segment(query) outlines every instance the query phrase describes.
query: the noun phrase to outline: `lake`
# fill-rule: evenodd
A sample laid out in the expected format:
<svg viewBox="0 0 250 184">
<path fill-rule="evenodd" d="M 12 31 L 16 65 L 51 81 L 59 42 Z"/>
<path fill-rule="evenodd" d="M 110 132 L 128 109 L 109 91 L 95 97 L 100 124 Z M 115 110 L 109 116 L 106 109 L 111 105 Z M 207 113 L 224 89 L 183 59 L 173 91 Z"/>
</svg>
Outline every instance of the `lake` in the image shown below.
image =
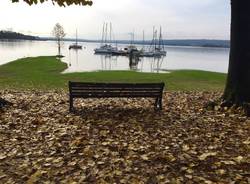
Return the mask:
<svg viewBox="0 0 250 184">
<path fill-rule="evenodd" d="M 215 48 L 193 47 L 166 46 L 167 56 L 163 58 L 141 58 L 137 64 L 130 66 L 128 57 L 122 56 L 113 56 L 95 55 L 93 50 L 101 45 L 97 43 L 80 42 L 84 49 L 78 51 L 71 49 L 70 51 L 68 48 L 71 42 L 64 42 L 62 50 L 62 53 L 65 57 L 61 60 L 66 63 L 67 63 L 68 67 L 64 72 L 79 72 L 88 71 L 111 70 L 134 70 L 140 72 L 155 72 L 153 73 L 163 72 L 168 70 L 185 69 L 190 69 L 210 71 L 225 73 L 227 73 L 228 68 L 229 52 L 229 48 Z M 20 58 L 27 57 L 57 55 L 57 44 L 53 41 L 13 41 L 9 42 L 5 41 L 0 41 L 0 65 Z M 118 47 L 124 48 L 128 45 L 118 44 Z M 138 49 L 143 46 L 138 45 Z"/>
</svg>

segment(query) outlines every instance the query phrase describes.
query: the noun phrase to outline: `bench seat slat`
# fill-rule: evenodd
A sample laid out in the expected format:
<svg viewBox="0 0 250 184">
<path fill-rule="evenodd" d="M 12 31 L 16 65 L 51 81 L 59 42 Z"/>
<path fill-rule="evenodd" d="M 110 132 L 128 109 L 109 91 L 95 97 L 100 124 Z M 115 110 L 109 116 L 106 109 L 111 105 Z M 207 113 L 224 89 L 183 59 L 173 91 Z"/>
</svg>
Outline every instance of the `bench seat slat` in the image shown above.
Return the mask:
<svg viewBox="0 0 250 184">
<path fill-rule="evenodd" d="M 87 89 L 92 90 L 103 90 L 107 89 L 114 90 L 119 89 L 124 90 L 128 89 L 129 90 L 134 90 L 132 89 L 139 90 L 148 90 L 152 89 L 157 90 L 161 90 L 161 87 L 139 87 L 141 88 L 133 87 L 73 87 L 70 89 L 75 90 L 89 90 Z"/>
<path fill-rule="evenodd" d="M 165 84 L 159 83 L 130 83 L 132 84 L 126 83 L 89 83 L 71 82 L 70 85 L 72 88 L 77 87 L 108 87 L 106 88 L 111 87 L 111 88 L 118 87 L 131 87 L 140 88 L 147 87 L 145 88 L 154 87 L 163 87 L 161 86 Z"/>
<path fill-rule="evenodd" d="M 87 89 L 82 90 L 78 89 L 80 90 L 72 90 L 71 93 L 101 93 L 116 92 L 121 92 L 136 93 L 141 93 L 139 92 L 144 93 L 142 92 L 148 93 L 161 92 L 161 90 L 152 89 L 148 90 L 144 89 L 142 90 L 134 89 L 136 90 L 132 89 L 134 90 L 124 89 L 126 90 L 118 89 L 103 89 L 105 90 L 100 89 L 96 90 L 98 89 L 93 90 Z"/>
<path fill-rule="evenodd" d="M 135 93 L 119 92 L 113 92 L 111 93 L 76 93 L 71 95 L 72 97 L 77 96 L 81 97 L 79 96 L 85 97 L 98 95 L 99 96 L 103 95 L 104 96 L 126 96 L 130 97 L 131 95 L 131 97 L 140 95 L 157 97 L 158 95 L 158 97 L 162 94 L 160 93 Z"/>
<path fill-rule="evenodd" d="M 94 91 L 88 90 L 72 90 L 71 93 L 74 94 L 89 93 L 115 93 L 113 92 L 118 93 L 124 92 L 129 93 L 161 93 L 161 91 L 159 90 L 92 90 Z"/>
<path fill-rule="evenodd" d="M 133 94 L 135 95 L 127 94 L 90 94 L 88 95 L 72 95 L 72 97 L 77 98 L 93 98 L 95 97 L 100 98 L 113 97 L 111 98 L 118 97 L 130 98 L 143 97 L 150 97 L 155 98 L 159 96 L 159 94 Z"/>
</svg>

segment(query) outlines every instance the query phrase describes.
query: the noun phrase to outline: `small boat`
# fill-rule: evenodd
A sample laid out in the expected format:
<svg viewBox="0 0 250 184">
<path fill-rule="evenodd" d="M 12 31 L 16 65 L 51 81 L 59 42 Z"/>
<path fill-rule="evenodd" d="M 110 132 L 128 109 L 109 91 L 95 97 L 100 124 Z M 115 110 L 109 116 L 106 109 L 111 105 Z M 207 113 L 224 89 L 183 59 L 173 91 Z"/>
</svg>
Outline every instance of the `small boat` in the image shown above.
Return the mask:
<svg viewBox="0 0 250 184">
<path fill-rule="evenodd" d="M 141 51 L 139 50 L 138 49 L 134 44 L 134 32 L 132 32 L 131 34 L 130 32 L 131 38 L 130 45 L 126 47 L 123 49 L 124 55 L 131 55 L 129 54 L 138 55 L 136 56 L 140 55 Z"/>
<path fill-rule="evenodd" d="M 140 55 L 142 57 L 154 57 L 155 53 L 151 51 L 142 51 Z"/>
<path fill-rule="evenodd" d="M 106 44 L 99 47 L 100 48 L 95 48 L 94 50 L 95 54 L 112 54 L 117 51 L 119 50 L 117 48 L 112 46 L 113 45 Z"/>
<path fill-rule="evenodd" d="M 123 49 L 129 54 L 131 52 L 140 52 L 135 45 L 130 45 L 127 47 Z"/>
<path fill-rule="evenodd" d="M 162 36 L 162 30 L 160 26 L 159 40 L 158 38 L 158 45 L 156 46 L 154 51 L 156 56 L 166 56 L 166 52 L 167 53 L 165 50 L 163 41 Z"/>
<path fill-rule="evenodd" d="M 69 46 L 69 49 L 82 49 L 82 46 L 81 45 L 73 44 Z"/>
<path fill-rule="evenodd" d="M 68 47 L 70 48 L 68 49 L 82 49 L 82 47 L 83 46 L 79 45 L 78 44 L 77 31 L 76 29 L 76 42 Z"/>
<path fill-rule="evenodd" d="M 112 55 L 124 56 L 128 55 L 128 52 L 124 49 L 117 49 L 112 51 Z"/>
</svg>

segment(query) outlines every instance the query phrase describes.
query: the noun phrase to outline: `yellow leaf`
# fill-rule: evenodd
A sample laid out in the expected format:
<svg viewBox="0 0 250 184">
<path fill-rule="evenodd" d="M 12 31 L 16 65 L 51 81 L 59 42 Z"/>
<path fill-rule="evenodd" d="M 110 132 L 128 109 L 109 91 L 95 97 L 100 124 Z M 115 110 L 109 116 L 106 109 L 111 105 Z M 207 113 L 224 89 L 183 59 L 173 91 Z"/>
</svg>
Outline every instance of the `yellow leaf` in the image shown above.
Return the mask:
<svg viewBox="0 0 250 184">
<path fill-rule="evenodd" d="M 222 175 L 226 173 L 226 171 L 222 169 L 218 169 L 220 170 L 216 170 L 216 173 Z"/>
<path fill-rule="evenodd" d="M 188 151 L 190 149 L 188 145 L 183 145 L 182 148 L 183 151 Z"/>
<path fill-rule="evenodd" d="M 242 162 L 244 158 L 241 156 L 237 156 L 239 157 L 235 157 L 234 159 L 237 163 L 241 163 Z"/>
<path fill-rule="evenodd" d="M 142 159 L 148 161 L 146 160 L 150 160 L 149 159 L 147 155 L 141 155 L 141 157 Z"/>
<path fill-rule="evenodd" d="M 42 174 L 43 173 L 39 170 L 38 170 L 30 176 L 27 182 L 27 184 L 31 184 L 36 183 L 39 179 L 39 178 Z"/>
<path fill-rule="evenodd" d="M 221 163 L 223 163 L 227 165 L 235 165 L 235 162 L 233 161 L 221 161 Z"/>
<path fill-rule="evenodd" d="M 212 156 L 214 156 L 218 154 L 215 152 L 207 152 L 209 153 L 204 153 L 198 157 L 200 161 L 201 160 L 205 160 L 207 157 Z"/>
<path fill-rule="evenodd" d="M 244 140 L 243 144 L 250 145 L 250 139 L 249 139 L 245 141 Z"/>
</svg>

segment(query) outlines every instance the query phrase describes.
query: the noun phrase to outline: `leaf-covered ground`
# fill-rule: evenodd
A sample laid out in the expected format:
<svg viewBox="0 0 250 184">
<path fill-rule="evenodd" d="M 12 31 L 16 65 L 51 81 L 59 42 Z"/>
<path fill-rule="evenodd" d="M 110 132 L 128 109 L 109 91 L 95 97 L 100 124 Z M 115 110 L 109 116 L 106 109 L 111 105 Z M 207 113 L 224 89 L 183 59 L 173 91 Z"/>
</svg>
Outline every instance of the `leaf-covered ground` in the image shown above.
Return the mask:
<svg viewBox="0 0 250 184">
<path fill-rule="evenodd" d="M 0 183 L 125 183 L 239 183 L 250 183 L 250 119 L 232 112 L 214 111 L 209 111 L 203 108 L 209 100 L 218 99 L 221 94 L 214 92 L 169 92 L 164 94 L 163 108 L 162 112 L 153 112 L 153 100 L 147 99 L 92 99 L 76 101 L 77 112 L 73 114 L 68 113 L 68 99 L 67 92 L 61 91 L 46 92 L 32 91 L 0 91 L 0 96 L 12 102 L 13 106 L 0 110 Z"/>
</svg>

